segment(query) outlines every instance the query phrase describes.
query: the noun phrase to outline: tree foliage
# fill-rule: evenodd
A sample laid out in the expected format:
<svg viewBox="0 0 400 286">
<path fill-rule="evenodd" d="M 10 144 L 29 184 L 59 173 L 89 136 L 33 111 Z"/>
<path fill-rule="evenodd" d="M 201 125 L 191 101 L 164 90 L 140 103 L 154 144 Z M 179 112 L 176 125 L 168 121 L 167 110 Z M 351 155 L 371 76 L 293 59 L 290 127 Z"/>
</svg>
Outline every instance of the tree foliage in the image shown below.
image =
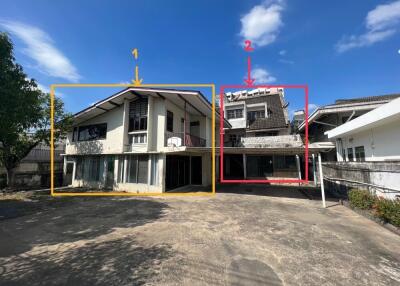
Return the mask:
<svg viewBox="0 0 400 286">
<path fill-rule="evenodd" d="M 39 90 L 34 79 L 29 79 L 23 70 L 22 66 L 15 62 L 13 54 L 13 45 L 7 34 L 0 32 L 0 162 L 7 170 L 7 181 L 9 185 L 13 183 L 13 169 L 17 167 L 22 159 L 34 148 L 40 144 L 50 145 L 50 95 Z M 54 104 L 54 139 L 57 141 L 65 136 L 71 125 L 72 120 L 71 115 L 65 112 L 63 102 L 59 99 L 55 97 Z"/>
</svg>

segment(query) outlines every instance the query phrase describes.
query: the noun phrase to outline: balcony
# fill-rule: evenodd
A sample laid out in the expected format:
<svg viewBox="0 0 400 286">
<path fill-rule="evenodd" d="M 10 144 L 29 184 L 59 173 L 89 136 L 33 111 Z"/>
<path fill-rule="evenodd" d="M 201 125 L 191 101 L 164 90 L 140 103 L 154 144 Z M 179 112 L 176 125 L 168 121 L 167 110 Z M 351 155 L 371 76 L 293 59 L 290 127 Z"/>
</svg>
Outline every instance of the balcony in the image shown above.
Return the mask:
<svg viewBox="0 0 400 286">
<path fill-rule="evenodd" d="M 166 132 L 165 137 L 165 145 L 166 147 L 170 146 L 181 147 L 179 146 L 194 147 L 206 147 L 206 140 L 197 136 L 188 133 L 184 134 L 183 132 L 176 133 L 170 132 Z"/>
</svg>

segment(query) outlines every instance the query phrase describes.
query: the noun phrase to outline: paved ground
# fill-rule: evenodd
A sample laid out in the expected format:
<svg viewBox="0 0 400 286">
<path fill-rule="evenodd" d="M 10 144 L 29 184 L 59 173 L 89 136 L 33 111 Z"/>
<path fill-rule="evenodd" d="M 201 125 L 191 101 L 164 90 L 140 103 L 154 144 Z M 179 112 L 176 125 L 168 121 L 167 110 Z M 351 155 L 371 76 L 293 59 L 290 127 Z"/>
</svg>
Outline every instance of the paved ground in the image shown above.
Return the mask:
<svg viewBox="0 0 400 286">
<path fill-rule="evenodd" d="M 277 189 L 264 191 L 269 196 L 264 196 L 248 187 L 243 187 L 244 191 L 218 194 L 215 198 L 66 198 L 31 197 L 32 201 L 0 200 L 0 285 L 241 285 L 400 285 L 400 237 L 344 207 L 330 202 L 331 208 L 321 209 L 319 201 L 309 200 L 297 191 L 281 192 Z"/>
</svg>

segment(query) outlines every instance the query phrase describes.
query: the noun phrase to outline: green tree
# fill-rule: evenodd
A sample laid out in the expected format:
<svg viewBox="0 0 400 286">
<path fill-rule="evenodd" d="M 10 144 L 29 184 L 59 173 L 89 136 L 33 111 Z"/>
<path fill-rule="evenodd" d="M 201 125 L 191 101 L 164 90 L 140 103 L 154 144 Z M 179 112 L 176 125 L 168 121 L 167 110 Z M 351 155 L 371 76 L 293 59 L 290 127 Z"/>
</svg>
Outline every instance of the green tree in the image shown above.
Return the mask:
<svg viewBox="0 0 400 286">
<path fill-rule="evenodd" d="M 21 161 L 30 151 L 41 143 L 50 145 L 50 95 L 45 93 L 38 89 L 36 82 L 32 79 L 28 79 L 21 65 L 17 64 L 13 55 L 13 45 L 10 39 L 6 33 L 0 33 L 0 163 L 7 171 L 7 183 L 8 187 L 14 187 L 14 171 Z M 63 102 L 59 99 L 55 97 L 54 106 L 54 138 L 55 142 L 64 138 L 71 125 L 72 119 L 71 115 L 65 112 Z"/>
</svg>

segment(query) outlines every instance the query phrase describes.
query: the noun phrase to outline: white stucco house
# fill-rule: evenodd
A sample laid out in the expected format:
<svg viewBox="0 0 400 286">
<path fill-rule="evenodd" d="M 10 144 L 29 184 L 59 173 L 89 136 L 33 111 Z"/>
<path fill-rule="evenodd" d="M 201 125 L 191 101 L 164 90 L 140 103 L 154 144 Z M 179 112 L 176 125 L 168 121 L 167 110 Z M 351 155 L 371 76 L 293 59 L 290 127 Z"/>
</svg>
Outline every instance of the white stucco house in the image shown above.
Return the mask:
<svg viewBox="0 0 400 286">
<path fill-rule="evenodd" d="M 329 131 L 325 132 L 329 139 L 335 139 L 337 148 L 337 157 L 338 161 L 385 161 L 400 160 L 400 98 L 398 98 L 373 110 Z"/>
<path fill-rule="evenodd" d="M 360 186 L 374 192 L 378 195 L 393 199 L 400 197 L 400 98 L 397 98 L 379 107 L 329 131 L 325 132 L 329 139 L 336 141 L 337 163 L 328 163 L 325 165 L 327 172 L 325 172 L 330 181 L 340 184 Z"/>
<path fill-rule="evenodd" d="M 70 184 L 74 187 L 91 187 L 131 192 L 144 192 L 159 193 L 189 185 L 198 185 L 207 186 L 211 185 L 212 107 L 209 101 L 198 91 L 129 87 L 75 114 L 73 131 L 68 134 L 66 142 L 66 151 L 64 155 L 64 173 L 71 172 L 72 180 Z M 219 126 L 219 117 L 216 115 L 216 126 Z"/>
</svg>

